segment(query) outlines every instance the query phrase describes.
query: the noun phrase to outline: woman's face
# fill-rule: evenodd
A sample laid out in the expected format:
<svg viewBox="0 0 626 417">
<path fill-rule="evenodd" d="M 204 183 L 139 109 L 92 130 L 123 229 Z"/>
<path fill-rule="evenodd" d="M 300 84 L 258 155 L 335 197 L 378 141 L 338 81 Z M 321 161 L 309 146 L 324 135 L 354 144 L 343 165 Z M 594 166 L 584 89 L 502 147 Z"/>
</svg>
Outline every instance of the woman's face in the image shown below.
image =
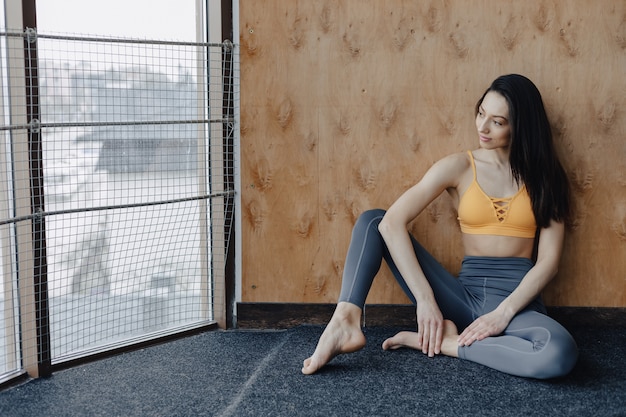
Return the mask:
<svg viewBox="0 0 626 417">
<path fill-rule="evenodd" d="M 509 110 L 507 101 L 502 95 L 496 92 L 490 91 L 485 96 L 479 108 L 476 118 L 476 124 L 481 148 L 490 149 L 509 148 L 511 139 L 511 128 L 509 122 Z"/>
</svg>

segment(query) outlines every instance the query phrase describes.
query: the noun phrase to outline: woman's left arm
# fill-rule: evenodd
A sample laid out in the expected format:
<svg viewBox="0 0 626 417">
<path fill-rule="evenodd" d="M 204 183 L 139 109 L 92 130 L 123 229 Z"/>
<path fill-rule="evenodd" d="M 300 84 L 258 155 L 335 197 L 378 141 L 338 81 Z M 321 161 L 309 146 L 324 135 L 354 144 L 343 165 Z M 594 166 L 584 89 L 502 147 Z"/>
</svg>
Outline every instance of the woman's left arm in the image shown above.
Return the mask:
<svg viewBox="0 0 626 417">
<path fill-rule="evenodd" d="M 541 230 L 538 245 L 537 261 L 524 277 L 516 289 L 506 298 L 500 304 L 495 310 L 478 318 L 473 322 L 459 335 L 458 342 L 460 346 L 468 346 L 476 340 L 481 340 L 487 337 L 501 334 L 506 328 L 515 315 L 521 311 L 536 298 L 557 273 L 562 250 L 565 230 L 564 224 L 552 220 L 549 226 Z"/>
</svg>

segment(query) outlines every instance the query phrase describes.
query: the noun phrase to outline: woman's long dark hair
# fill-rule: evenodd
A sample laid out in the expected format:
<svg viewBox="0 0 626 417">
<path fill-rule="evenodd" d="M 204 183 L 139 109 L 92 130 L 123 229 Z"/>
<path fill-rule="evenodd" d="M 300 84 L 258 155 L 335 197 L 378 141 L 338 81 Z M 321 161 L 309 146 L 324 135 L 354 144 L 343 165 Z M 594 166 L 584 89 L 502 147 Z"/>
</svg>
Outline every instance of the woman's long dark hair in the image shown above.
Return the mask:
<svg viewBox="0 0 626 417">
<path fill-rule="evenodd" d="M 539 228 L 547 227 L 552 219 L 561 222 L 569 222 L 571 213 L 569 181 L 555 151 L 551 130 L 541 95 L 536 86 L 526 77 L 516 74 L 509 74 L 497 78 L 485 92 L 476 105 L 476 114 L 486 94 L 491 91 L 499 93 L 507 100 L 509 111 L 509 121 L 511 128 L 510 163 L 513 177 L 519 183 L 524 183 L 529 193 L 536 222 Z"/>
</svg>

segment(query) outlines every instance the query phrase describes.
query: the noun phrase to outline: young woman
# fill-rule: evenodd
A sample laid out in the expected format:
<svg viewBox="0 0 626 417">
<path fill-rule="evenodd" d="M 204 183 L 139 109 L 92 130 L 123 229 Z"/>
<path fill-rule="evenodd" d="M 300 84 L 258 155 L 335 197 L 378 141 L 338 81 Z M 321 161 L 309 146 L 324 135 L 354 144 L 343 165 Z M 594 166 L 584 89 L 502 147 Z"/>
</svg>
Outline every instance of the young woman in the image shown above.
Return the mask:
<svg viewBox="0 0 626 417">
<path fill-rule="evenodd" d="M 441 354 L 473 361 L 513 375 L 543 379 L 564 376 L 575 366 L 578 354 L 575 342 L 565 328 L 548 316 L 539 294 L 557 272 L 562 249 L 566 221 L 570 213 L 570 194 L 568 180 L 554 150 L 550 127 L 539 91 L 530 80 L 520 75 L 513 74 L 498 77 L 476 104 L 476 124 L 479 146 L 477 150 L 449 155 L 435 163 L 418 183 L 403 194 L 387 211 L 371 210 L 362 214 L 355 224 L 345 264 L 339 303 L 312 356 L 304 361 L 302 373 L 313 374 L 338 354 L 353 352 L 365 346 L 365 338 L 361 330 L 361 317 L 367 295 L 384 258 L 404 290 L 416 306 L 417 332 L 401 332 L 383 342 L 383 349 L 413 348 L 431 356 Z M 465 253 L 459 277 L 452 277 L 407 231 L 408 224 L 445 190 L 450 194 L 458 212 Z"/>
</svg>

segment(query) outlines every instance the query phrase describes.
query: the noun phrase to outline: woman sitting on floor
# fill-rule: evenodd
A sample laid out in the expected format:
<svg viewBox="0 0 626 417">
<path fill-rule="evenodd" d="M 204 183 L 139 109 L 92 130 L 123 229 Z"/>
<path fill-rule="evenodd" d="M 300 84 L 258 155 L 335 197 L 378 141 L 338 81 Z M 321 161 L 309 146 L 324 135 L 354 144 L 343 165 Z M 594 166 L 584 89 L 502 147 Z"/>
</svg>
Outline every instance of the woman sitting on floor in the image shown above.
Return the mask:
<svg viewBox="0 0 626 417">
<path fill-rule="evenodd" d="M 439 354 L 470 360 L 513 375 L 545 379 L 562 376 L 570 372 L 576 363 L 578 354 L 576 343 L 566 329 L 547 315 L 539 294 L 556 274 L 561 255 L 566 221 L 570 213 L 570 192 L 567 177 L 555 153 L 550 127 L 540 93 L 532 82 L 523 76 L 513 74 L 500 77 L 493 82 L 475 106 L 479 149 L 450 155 L 436 162 L 418 183 L 403 194 L 388 210 L 369 210 L 360 216 L 354 227 L 345 265 L 338 305 L 312 356 L 304 361 L 302 373 L 313 374 L 339 354 L 357 351 L 366 344 L 361 327 L 361 317 L 367 295 L 384 258 L 405 292 L 416 306 L 417 332 L 401 332 L 383 342 L 383 349 L 413 348 L 431 356 Z M 451 275 L 407 232 L 408 224 L 445 190 L 450 195 L 458 212 L 465 253 L 458 279 Z M 535 243 L 537 252 L 533 262 Z"/>
</svg>

